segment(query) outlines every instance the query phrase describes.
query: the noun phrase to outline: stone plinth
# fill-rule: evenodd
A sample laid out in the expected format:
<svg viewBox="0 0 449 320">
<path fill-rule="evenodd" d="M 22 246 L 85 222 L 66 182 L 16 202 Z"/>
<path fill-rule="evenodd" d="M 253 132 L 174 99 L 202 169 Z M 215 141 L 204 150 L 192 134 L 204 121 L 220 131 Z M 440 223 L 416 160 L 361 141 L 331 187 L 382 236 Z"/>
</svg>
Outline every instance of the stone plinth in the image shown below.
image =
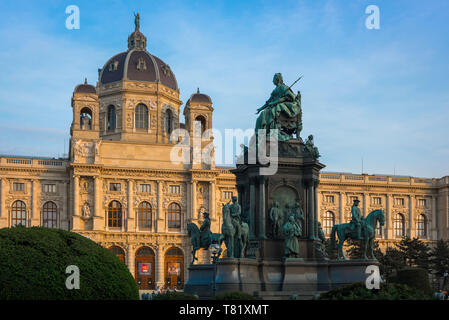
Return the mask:
<svg viewBox="0 0 449 320">
<path fill-rule="evenodd" d="M 288 299 L 292 292 L 304 299 L 311 299 L 314 295 L 336 287 L 356 282 L 364 282 L 368 275 L 364 272 L 369 265 L 378 265 L 378 261 L 370 260 L 324 261 L 309 260 L 290 258 L 279 261 L 275 260 L 266 260 L 225 258 L 218 261 L 216 265 L 215 280 L 216 294 L 228 291 L 240 291 L 266 299 Z M 189 279 L 185 286 L 185 292 L 198 294 L 200 298 L 207 299 L 213 296 L 214 265 L 193 265 L 189 267 Z"/>
</svg>

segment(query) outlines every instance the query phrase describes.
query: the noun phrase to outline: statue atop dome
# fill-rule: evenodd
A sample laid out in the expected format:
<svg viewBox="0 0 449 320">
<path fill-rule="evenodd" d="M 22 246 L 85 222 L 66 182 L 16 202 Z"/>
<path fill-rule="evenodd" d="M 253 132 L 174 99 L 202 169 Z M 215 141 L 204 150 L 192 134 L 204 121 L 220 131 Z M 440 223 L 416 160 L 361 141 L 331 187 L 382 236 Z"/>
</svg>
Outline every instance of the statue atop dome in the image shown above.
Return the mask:
<svg viewBox="0 0 449 320">
<path fill-rule="evenodd" d="M 270 97 L 263 106 L 258 109 L 256 113 L 261 115 L 257 118 L 255 130 L 262 129 L 266 129 L 268 134 L 271 129 L 279 129 L 279 134 L 278 139 L 281 141 L 286 141 L 292 139 L 294 134 L 296 134 L 297 139 L 300 139 L 300 133 L 302 129 L 302 121 L 301 98 L 300 90 L 296 96 L 291 89 L 292 86 L 288 87 L 284 84 L 281 73 L 276 73 L 273 78 L 273 82 L 276 87 L 272 92 Z M 294 84 L 302 78 L 299 78 Z"/>
<path fill-rule="evenodd" d="M 135 14 L 134 13 L 135 18 L 135 22 L 134 20 L 135 26 L 135 30 L 138 31 L 139 31 L 140 25 L 140 18 L 139 13 Z"/>
</svg>

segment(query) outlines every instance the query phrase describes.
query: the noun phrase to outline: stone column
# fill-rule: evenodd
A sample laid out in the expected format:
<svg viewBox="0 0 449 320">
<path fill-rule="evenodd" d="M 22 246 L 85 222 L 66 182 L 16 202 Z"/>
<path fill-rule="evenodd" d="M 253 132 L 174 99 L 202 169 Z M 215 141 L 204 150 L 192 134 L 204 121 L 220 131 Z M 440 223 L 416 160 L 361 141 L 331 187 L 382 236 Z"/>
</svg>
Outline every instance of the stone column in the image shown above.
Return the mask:
<svg viewBox="0 0 449 320">
<path fill-rule="evenodd" d="M 256 223 L 255 214 L 255 189 L 254 180 L 250 180 L 250 237 L 255 237 L 256 227 L 255 228 Z"/>
<path fill-rule="evenodd" d="M 362 213 L 364 218 L 368 217 L 367 216 L 367 207 L 366 202 L 367 204 L 366 194 L 364 193 L 362 193 L 362 199 L 363 211 Z"/>
<path fill-rule="evenodd" d="M 156 266 L 155 275 L 155 283 L 156 287 L 158 286 L 163 287 L 165 283 L 164 274 L 164 251 L 163 249 L 160 245 L 157 250 L 156 259 L 156 263 L 155 261 Z"/>
<path fill-rule="evenodd" d="M 265 179 L 262 175 L 259 178 L 259 233 L 258 237 L 261 239 L 265 239 L 266 237 L 266 216 L 265 195 Z"/>
<path fill-rule="evenodd" d="M 393 239 L 393 233 L 392 226 L 393 228 L 392 219 L 392 211 L 391 213 L 392 201 L 391 194 L 387 194 L 386 197 L 386 213 L 385 234 L 385 238 L 389 240 Z"/>
<path fill-rule="evenodd" d="M 79 203 L 79 176 L 74 175 L 76 176 L 73 176 L 73 204 L 72 225 L 72 230 L 79 230 L 80 228 L 80 224 Z"/>
<path fill-rule="evenodd" d="M 197 210 L 196 205 L 196 191 L 197 183 L 196 181 L 192 181 L 191 186 L 191 210 L 192 220 L 194 221 L 198 220 Z"/>
<path fill-rule="evenodd" d="M 213 181 L 211 181 L 209 185 L 209 212 L 212 224 L 212 232 L 218 233 L 217 220 L 218 220 L 215 211 L 215 182 Z"/>
<path fill-rule="evenodd" d="M 412 238 L 416 235 L 417 237 L 416 230 L 414 215 L 414 203 L 415 199 L 413 195 L 409 195 L 409 222 L 408 235 L 411 239 Z"/>
<path fill-rule="evenodd" d="M 315 228 L 314 223 L 315 225 L 314 218 L 315 220 L 314 207 L 314 198 L 313 191 L 314 189 L 313 182 L 309 182 L 307 185 L 307 198 L 308 198 L 307 202 L 307 206 L 308 226 L 308 238 L 314 240 L 315 238 L 315 231 L 314 233 Z"/>
<path fill-rule="evenodd" d="M 4 197 L 5 192 L 4 192 L 7 182 L 5 178 L 1 178 L 0 181 L 0 228 L 7 227 L 8 225 L 8 218 L 7 211 L 5 207 L 5 195 Z"/>
<path fill-rule="evenodd" d="M 128 206 L 127 211 L 126 230 L 127 232 L 131 232 L 136 230 L 135 223 L 134 199 L 133 195 L 134 195 L 133 185 L 133 181 L 129 179 L 128 181 L 127 179 L 127 185 L 128 189 L 127 198 Z"/>
<path fill-rule="evenodd" d="M 318 208 L 318 202 L 317 191 L 319 182 L 318 180 L 314 180 L 313 185 L 313 203 L 314 221 L 314 226 L 313 224 L 314 230 L 314 235 L 315 239 L 318 239 Z"/>
<path fill-rule="evenodd" d="M 134 245 L 129 245 L 128 248 L 126 255 L 126 258 L 128 269 L 135 279 L 137 275 L 135 273 L 135 249 L 136 249 Z"/>
<path fill-rule="evenodd" d="M 66 181 L 62 181 L 60 185 L 62 186 L 62 191 L 61 189 L 62 197 L 62 206 L 58 209 L 59 225 L 58 223 L 59 228 L 70 231 L 68 223 L 69 219 L 69 204 L 68 197 L 69 189 L 68 191 L 69 185 L 70 184 Z"/>
<path fill-rule="evenodd" d="M 39 180 L 32 180 L 31 185 L 32 183 L 32 187 L 31 194 L 32 198 L 31 202 L 32 202 L 31 212 L 29 226 L 39 226 L 40 224 L 40 209 L 38 203 L 38 201 L 40 197 L 40 185 Z"/>
<path fill-rule="evenodd" d="M 161 184 L 162 182 L 158 180 L 157 183 L 157 205 L 156 232 L 163 232 L 165 231 L 163 223 L 164 221 L 163 215 L 162 200 L 163 202 L 162 195 L 162 186 Z"/>
<path fill-rule="evenodd" d="M 343 204 L 342 200 L 343 202 L 342 192 L 339 192 L 339 206 L 338 217 L 338 221 L 337 225 L 338 224 L 344 223 L 343 218 Z"/>
<path fill-rule="evenodd" d="M 432 196 L 432 201 L 431 205 L 432 205 L 431 209 L 432 215 L 432 227 L 430 235 L 432 241 L 433 240 L 437 240 L 437 235 L 438 237 L 437 230 L 437 226 L 436 201 L 436 197 L 434 196 Z"/>
<path fill-rule="evenodd" d="M 105 218 L 103 209 L 102 204 L 102 181 L 101 181 L 100 177 L 96 176 L 95 178 L 94 176 L 94 206 L 93 227 L 94 230 L 104 230 L 105 226 L 104 222 Z"/>
</svg>

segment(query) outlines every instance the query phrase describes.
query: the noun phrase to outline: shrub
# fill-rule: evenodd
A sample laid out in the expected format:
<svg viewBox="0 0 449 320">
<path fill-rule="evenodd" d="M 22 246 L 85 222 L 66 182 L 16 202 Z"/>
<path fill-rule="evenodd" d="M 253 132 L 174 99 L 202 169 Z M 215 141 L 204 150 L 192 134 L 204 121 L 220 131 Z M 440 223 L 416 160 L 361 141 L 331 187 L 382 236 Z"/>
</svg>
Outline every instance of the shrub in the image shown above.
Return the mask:
<svg viewBox="0 0 449 320">
<path fill-rule="evenodd" d="M 139 299 L 137 286 L 128 269 L 113 253 L 87 238 L 75 233 L 62 230 L 37 227 L 26 228 L 21 226 L 0 229 L 0 299 L 38 300 L 73 299 Z M 66 274 L 66 267 L 73 264 L 79 268 L 79 289 L 67 290 L 66 281 L 71 274 Z"/>
<path fill-rule="evenodd" d="M 331 290 L 321 295 L 318 299 L 321 300 L 425 300 L 434 299 L 432 295 L 426 292 L 421 291 L 415 288 L 412 288 L 406 285 L 400 284 L 390 284 L 382 283 L 379 290 L 374 289 L 370 290 L 366 288 L 365 283 L 355 283 L 348 285 L 339 287 Z"/>
<path fill-rule="evenodd" d="M 198 299 L 197 296 L 192 295 L 187 293 L 181 292 L 168 292 L 166 293 L 162 293 L 155 296 L 154 296 L 153 300 L 196 300 Z"/>
<path fill-rule="evenodd" d="M 216 300 L 256 300 L 256 297 L 253 296 L 249 294 L 242 292 L 236 291 L 234 292 L 223 292 L 219 294 L 218 294 L 213 298 Z"/>
<path fill-rule="evenodd" d="M 427 270 L 419 268 L 403 268 L 405 269 L 398 270 L 394 282 L 407 285 L 418 290 L 429 293 L 431 290 L 429 279 L 428 275 Z"/>
</svg>

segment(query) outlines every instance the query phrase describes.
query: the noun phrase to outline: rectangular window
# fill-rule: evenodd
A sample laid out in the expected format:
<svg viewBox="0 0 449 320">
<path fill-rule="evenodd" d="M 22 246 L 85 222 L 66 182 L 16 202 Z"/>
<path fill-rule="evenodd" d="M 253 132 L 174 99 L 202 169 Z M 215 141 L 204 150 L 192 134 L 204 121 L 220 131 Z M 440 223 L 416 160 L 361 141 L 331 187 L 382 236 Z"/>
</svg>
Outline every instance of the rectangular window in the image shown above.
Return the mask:
<svg viewBox="0 0 449 320">
<path fill-rule="evenodd" d="M 180 194 L 180 186 L 178 185 L 170 185 L 169 188 L 169 193 L 174 194 Z"/>
<path fill-rule="evenodd" d="M 231 191 L 223 191 L 223 198 L 226 199 L 231 199 L 233 195 L 233 192 Z"/>
<path fill-rule="evenodd" d="M 121 184 L 119 183 L 110 183 L 110 191 L 121 191 Z"/>
<path fill-rule="evenodd" d="M 13 191 L 24 191 L 25 187 L 24 189 L 25 184 L 23 183 L 13 183 Z"/>
<path fill-rule="evenodd" d="M 56 193 L 56 184 L 44 184 L 43 187 L 43 191 L 46 193 Z"/>
<path fill-rule="evenodd" d="M 373 200 L 373 204 L 376 205 L 381 205 L 382 203 L 382 198 L 380 197 L 374 197 Z"/>
<path fill-rule="evenodd" d="M 149 184 L 140 184 L 140 192 L 150 193 L 151 191 L 151 185 Z"/>
<path fill-rule="evenodd" d="M 426 199 L 418 199 L 418 206 L 421 207 L 426 207 Z"/>
<path fill-rule="evenodd" d="M 329 203 L 334 203 L 335 199 L 333 195 L 326 195 L 325 198 L 326 202 Z"/>
<path fill-rule="evenodd" d="M 396 198 L 395 201 L 396 205 L 403 206 L 405 205 L 405 199 L 403 198 Z"/>
</svg>

